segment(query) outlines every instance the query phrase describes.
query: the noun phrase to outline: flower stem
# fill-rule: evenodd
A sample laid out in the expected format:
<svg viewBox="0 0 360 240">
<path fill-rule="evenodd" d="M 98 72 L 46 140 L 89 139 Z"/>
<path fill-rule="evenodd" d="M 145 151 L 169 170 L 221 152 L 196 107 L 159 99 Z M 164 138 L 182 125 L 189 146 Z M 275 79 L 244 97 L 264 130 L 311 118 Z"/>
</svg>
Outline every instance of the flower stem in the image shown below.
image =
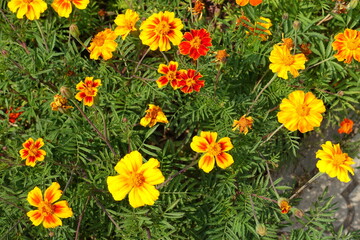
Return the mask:
<svg viewBox="0 0 360 240">
<path fill-rule="evenodd" d="M 163 56 L 167 64 L 169 64 L 169 61 L 167 57 L 164 53 L 165 52 L 161 51 L 160 52 Z"/>
<path fill-rule="evenodd" d="M 262 142 L 259 146 L 263 145 L 265 143 L 271 139 L 284 125 L 283 124 L 280 126 L 267 137 L 265 141 Z"/>
<path fill-rule="evenodd" d="M 257 218 L 255 209 L 253 201 L 251 195 L 249 195 L 250 203 L 252 208 L 252 212 L 255 220 L 255 223 L 258 224 L 259 223 Z"/>
<path fill-rule="evenodd" d="M 323 172 L 319 172 L 309 180 L 292 195 L 289 199 L 290 200 L 294 198 L 295 197 L 308 186 L 319 177 L 323 174 Z"/>
<path fill-rule="evenodd" d="M 150 46 L 145 53 L 143 55 L 137 65 L 135 69 L 134 74 L 136 73 L 140 65 L 147 54 L 150 50 Z"/>
<path fill-rule="evenodd" d="M 303 71 L 305 71 L 310 69 L 325 62 L 329 60 L 331 60 L 335 58 L 336 57 L 332 56 L 319 62 L 310 66 Z"/>
</svg>

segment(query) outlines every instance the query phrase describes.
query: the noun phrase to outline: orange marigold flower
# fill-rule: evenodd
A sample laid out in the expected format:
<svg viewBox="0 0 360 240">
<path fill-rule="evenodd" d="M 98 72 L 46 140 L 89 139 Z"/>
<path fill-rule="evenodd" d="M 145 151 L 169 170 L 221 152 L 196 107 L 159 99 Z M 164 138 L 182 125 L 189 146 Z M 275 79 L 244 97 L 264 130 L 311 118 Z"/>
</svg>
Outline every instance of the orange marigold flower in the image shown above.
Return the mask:
<svg viewBox="0 0 360 240">
<path fill-rule="evenodd" d="M 43 161 L 46 154 L 45 150 L 40 149 L 44 144 L 43 139 L 39 138 L 35 141 L 31 138 L 27 140 L 22 144 L 23 148 L 19 152 L 22 159 L 26 159 L 25 165 L 29 166 L 34 167 L 36 163 L 36 161 Z"/>
<path fill-rule="evenodd" d="M 160 164 L 157 159 L 151 158 L 147 162 L 143 164 L 143 159 L 141 154 L 137 151 L 133 151 L 130 153 L 125 155 L 115 166 L 115 171 L 120 174 L 116 176 L 109 176 L 107 179 L 107 183 L 109 191 L 113 195 L 114 200 L 119 201 L 123 200 L 128 193 L 130 205 L 134 208 L 140 207 L 146 205 L 154 205 L 160 194 L 159 190 L 158 190 L 153 186 L 164 182 L 165 178 L 159 168 Z"/>
<path fill-rule="evenodd" d="M 170 61 L 169 65 L 161 64 L 159 65 L 158 72 L 166 75 L 164 76 L 159 77 L 157 81 L 156 81 L 159 88 L 161 88 L 165 86 L 170 82 L 170 84 L 173 88 L 175 90 L 181 86 L 185 85 L 184 84 L 184 79 L 183 81 L 180 77 L 180 71 L 177 70 L 178 66 L 178 63 L 173 61 Z"/>
<path fill-rule="evenodd" d="M 93 38 L 89 48 L 88 49 L 90 52 L 90 58 L 93 59 L 97 60 L 100 56 L 105 60 L 112 58 L 112 52 L 115 51 L 118 44 L 115 41 L 116 37 L 117 39 L 117 34 L 113 31 L 110 29 L 104 29 L 106 30 L 100 32 Z"/>
<path fill-rule="evenodd" d="M 11 106 L 7 111 L 6 109 L 6 113 L 10 114 L 9 115 L 9 122 L 11 123 L 15 123 L 18 118 L 23 112 L 24 111 L 18 112 L 13 112 L 13 108 Z M 22 108 L 20 107 L 19 107 L 15 109 L 17 110 L 15 111 L 18 111 Z"/>
<path fill-rule="evenodd" d="M 293 40 L 290 38 L 284 38 L 282 39 L 283 43 L 278 44 L 280 45 L 284 45 L 290 50 L 292 50 L 294 46 Z"/>
<path fill-rule="evenodd" d="M 203 9 L 204 9 L 204 3 L 200 2 L 202 1 L 196 0 L 195 4 L 192 10 L 193 14 L 196 15 L 201 14 Z"/>
<path fill-rule="evenodd" d="M 347 29 L 343 32 L 345 33 L 341 33 L 337 34 L 334 38 L 335 40 L 332 44 L 333 49 L 337 51 L 339 51 L 333 56 L 339 60 L 337 61 L 343 61 L 346 63 L 351 63 L 353 58 L 357 61 L 360 62 L 360 31 L 349 29 Z"/>
<path fill-rule="evenodd" d="M 354 169 L 349 165 L 356 164 L 351 157 L 349 157 L 347 153 L 343 153 L 341 149 L 339 144 L 334 144 L 328 140 L 326 143 L 321 145 L 322 149 L 318 150 L 316 153 L 316 158 L 320 158 L 316 165 L 320 172 L 324 172 L 328 174 L 330 178 L 336 177 L 342 182 L 348 182 L 351 180 L 348 174 L 349 171 L 354 176 Z"/>
<path fill-rule="evenodd" d="M 137 30 L 135 27 L 136 22 L 140 19 L 139 16 L 139 14 L 134 11 L 130 9 L 127 9 L 125 13 L 126 14 L 119 14 L 114 21 L 117 26 L 114 31 L 117 35 L 121 35 L 123 40 L 124 40 L 131 31 L 135 31 Z"/>
<path fill-rule="evenodd" d="M 212 46 L 210 35 L 207 31 L 206 29 L 195 30 L 191 29 L 191 31 L 184 34 L 184 37 L 186 41 L 181 42 L 179 46 L 180 53 L 184 55 L 189 55 L 192 59 L 196 60 L 201 56 L 205 56 L 209 50 L 208 46 L 209 47 Z"/>
<path fill-rule="evenodd" d="M 150 109 L 146 110 L 146 115 L 140 121 L 140 125 L 144 126 L 145 127 L 152 127 L 158 122 L 164 123 L 168 123 L 168 121 L 165 115 L 160 107 L 152 104 L 149 104 L 149 108 Z"/>
<path fill-rule="evenodd" d="M 75 97 L 78 101 L 82 101 L 84 98 L 84 105 L 88 106 L 92 106 L 94 103 L 94 99 L 97 94 L 98 90 L 98 87 L 101 86 L 101 80 L 99 79 L 93 80 L 93 77 L 86 77 L 84 81 L 85 82 L 81 81 L 76 85 L 76 89 L 81 92 L 78 92 Z"/>
<path fill-rule="evenodd" d="M 213 53 L 217 54 L 216 55 L 215 58 L 215 62 L 221 63 L 225 63 L 228 56 L 229 56 L 231 55 L 227 54 L 226 49 L 222 50 L 219 50 Z"/>
<path fill-rule="evenodd" d="M 349 134 L 353 131 L 353 127 L 354 123 L 353 121 L 347 118 L 345 118 L 340 124 L 340 128 L 338 129 L 338 133 L 344 133 Z"/>
<path fill-rule="evenodd" d="M 164 12 L 160 12 L 154 14 L 147 19 L 141 24 L 140 28 L 141 32 L 139 37 L 144 45 L 148 45 L 152 51 L 159 49 L 161 51 L 167 51 L 171 49 L 170 42 L 174 45 L 179 45 L 182 39 L 183 35 L 181 32 L 183 25 L 180 19 L 175 17 L 175 13 L 166 11 Z"/>
<path fill-rule="evenodd" d="M 63 224 L 60 218 L 68 218 L 73 216 L 72 209 L 68 206 L 68 202 L 65 200 L 57 202 L 55 201 L 59 200 L 62 194 L 59 183 L 53 182 L 46 190 L 43 197 L 41 190 L 37 187 L 36 187 L 28 193 L 27 200 L 31 205 L 37 207 L 38 209 L 27 212 L 27 215 L 30 219 L 33 225 L 37 226 L 43 223 L 44 228 L 54 228 Z"/>
<path fill-rule="evenodd" d="M 252 129 L 253 119 L 252 117 L 246 117 L 246 114 L 245 114 L 237 121 L 238 120 L 234 120 L 232 127 L 235 127 L 232 130 L 234 131 L 238 129 L 239 129 L 240 133 L 244 133 L 245 136 L 248 132 L 250 127 L 250 129 Z"/>
<path fill-rule="evenodd" d="M 68 102 L 67 98 L 63 97 L 60 95 L 56 94 L 54 97 L 54 101 L 50 103 L 50 105 L 53 111 L 57 111 L 64 112 L 68 109 L 73 108 L 72 106 L 67 106 Z"/>
<path fill-rule="evenodd" d="M 321 123 L 323 118 L 321 114 L 325 112 L 326 110 L 322 100 L 316 98 L 314 94 L 310 92 L 306 93 L 300 90 L 298 90 L 289 94 L 288 98 L 283 99 L 280 105 L 280 111 L 277 115 L 279 123 L 283 123 L 286 128 L 291 131 L 299 130 L 302 134 L 303 133 L 310 131 L 314 129 L 314 127 L 319 127 Z"/>
<path fill-rule="evenodd" d="M 180 82 L 180 84 L 184 84 L 180 86 L 180 90 L 185 93 L 190 93 L 194 91 L 195 91 L 199 92 L 201 87 L 204 87 L 205 83 L 205 81 L 203 80 L 199 80 L 199 78 L 203 77 L 200 73 L 193 69 L 188 69 L 190 70 L 181 70 L 179 75 L 180 77 L 183 81 Z"/>
<path fill-rule="evenodd" d="M 255 6 L 256 6 L 262 3 L 262 0 L 236 0 L 236 3 L 241 6 L 245 6 L 246 5 L 250 2 L 250 5 Z"/>
<path fill-rule="evenodd" d="M 288 200 L 284 198 L 280 198 L 278 201 L 278 206 L 280 207 L 282 215 L 283 214 L 287 214 L 291 208 L 290 204 L 289 206 L 289 202 Z"/>
<path fill-rule="evenodd" d="M 216 142 L 217 136 L 218 134 L 215 132 L 206 132 L 202 131 L 199 136 L 194 136 L 190 145 L 191 149 L 196 152 L 201 153 L 205 153 L 200 159 L 198 165 L 204 172 L 209 173 L 214 167 L 215 161 L 220 168 L 224 169 L 232 165 L 234 161 L 232 156 L 224 152 L 231 150 L 233 146 L 229 137 L 225 137 Z"/>
<path fill-rule="evenodd" d="M 40 19 L 40 14 L 44 12 L 47 8 L 47 5 L 45 1 L 41 0 L 11 0 L 8 4 L 9 9 L 13 12 L 17 12 L 17 18 L 22 19 L 24 15 L 30 20 Z"/>
<path fill-rule="evenodd" d="M 72 11 L 72 5 L 73 3 L 75 7 L 79 9 L 85 9 L 89 3 L 89 0 L 54 0 L 52 4 L 51 5 L 55 12 L 57 12 L 60 17 L 63 17 L 68 18 L 70 14 Z"/>
<path fill-rule="evenodd" d="M 301 69 L 305 69 L 305 63 L 307 60 L 304 54 L 299 54 L 293 55 L 290 53 L 290 49 L 285 45 L 281 46 L 277 45 L 274 45 L 274 47 L 270 54 L 269 61 L 270 59 L 271 63 L 268 67 L 273 71 L 271 72 L 277 73 L 278 77 L 285 79 L 288 79 L 288 71 L 295 77 L 299 76 L 299 72 L 297 70 Z"/>
</svg>

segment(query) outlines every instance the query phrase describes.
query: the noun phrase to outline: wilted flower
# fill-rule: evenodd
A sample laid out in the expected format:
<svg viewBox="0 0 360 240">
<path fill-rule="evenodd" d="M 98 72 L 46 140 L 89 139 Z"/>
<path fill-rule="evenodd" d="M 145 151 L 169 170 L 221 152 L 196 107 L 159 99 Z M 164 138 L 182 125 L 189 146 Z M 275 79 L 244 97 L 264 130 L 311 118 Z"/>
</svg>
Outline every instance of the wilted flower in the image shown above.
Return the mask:
<svg viewBox="0 0 360 240">
<path fill-rule="evenodd" d="M 200 2 L 202 1 L 196 0 L 195 4 L 192 10 L 193 14 L 196 15 L 201 14 L 203 9 L 204 9 L 204 3 Z"/>
<path fill-rule="evenodd" d="M 36 163 L 36 161 L 43 161 L 46 154 L 45 150 L 40 149 L 44 144 L 43 139 L 39 138 L 35 141 L 31 138 L 27 140 L 22 144 L 23 148 L 19 152 L 22 159 L 26 159 L 25 165 L 29 166 L 34 167 Z"/>
<path fill-rule="evenodd" d="M 284 45 L 290 50 L 292 50 L 294 46 L 293 40 L 290 38 L 284 38 L 282 39 L 283 43 L 279 43 L 280 46 Z"/>
<path fill-rule="evenodd" d="M 89 3 L 89 0 L 54 0 L 52 4 L 51 5 L 55 12 L 57 12 L 60 17 L 63 17 L 68 18 L 70 14 L 72 11 L 72 5 L 73 3 L 75 7 L 79 9 L 85 9 Z"/>
<path fill-rule="evenodd" d="M 76 89 L 81 92 L 78 92 L 75 96 L 75 98 L 79 101 L 85 100 L 84 101 L 84 105 L 87 106 L 92 106 L 94 103 L 94 99 L 97 94 L 98 90 L 98 87 L 101 86 L 101 80 L 99 79 L 93 80 L 93 77 L 86 77 L 84 81 L 85 82 L 81 81 L 76 85 Z"/>
<path fill-rule="evenodd" d="M 22 19 L 24 15 L 30 20 L 35 20 L 40 18 L 40 14 L 44 12 L 47 8 L 47 5 L 45 1 L 41 0 L 11 0 L 8 4 L 9 9 L 13 12 L 17 12 L 17 18 Z"/>
<path fill-rule="evenodd" d="M 227 55 L 226 49 L 222 50 L 219 50 L 213 53 L 217 54 L 216 55 L 215 58 L 215 62 L 221 63 L 225 63 L 227 58 L 229 55 L 228 53 Z"/>
<path fill-rule="evenodd" d="M 196 60 L 201 56 L 205 56 L 209 50 L 208 46 L 209 47 L 212 46 L 211 40 L 212 42 L 212 40 L 209 33 L 206 29 L 202 29 L 198 30 L 191 29 L 191 31 L 184 34 L 185 41 L 181 42 L 179 46 L 179 50 L 181 54 L 185 55 L 189 55 L 192 59 Z"/>
<path fill-rule="evenodd" d="M 353 131 L 353 127 L 354 123 L 353 121 L 347 118 L 345 118 L 340 124 L 340 128 L 338 129 L 338 133 L 344 133 L 349 134 Z"/>
<path fill-rule="evenodd" d="M 146 115 L 140 121 L 140 125 L 144 126 L 145 127 L 152 127 L 157 123 L 159 122 L 164 123 L 168 123 L 168 121 L 165 115 L 160 107 L 152 104 L 149 104 L 149 108 L 150 109 L 146 110 Z"/>
<path fill-rule="evenodd" d="M 344 33 L 340 33 L 335 36 L 334 39 L 335 40 L 332 44 L 333 49 L 338 52 L 333 56 L 339 60 L 337 61 L 343 61 L 346 63 L 351 63 L 353 58 L 357 61 L 360 62 L 360 31 L 349 29 L 345 29 Z"/>
<path fill-rule="evenodd" d="M 19 112 L 19 110 L 22 108 L 20 107 L 16 108 L 16 109 L 14 112 L 12 107 L 10 107 L 7 111 L 6 109 L 6 113 L 9 114 L 9 122 L 11 123 L 15 123 L 20 115 L 24 112 L 22 111 Z"/>
<path fill-rule="evenodd" d="M 289 202 L 288 200 L 284 198 L 280 198 L 278 201 L 278 206 L 280 207 L 282 215 L 283 214 L 287 214 L 291 208 L 290 204 L 289 206 Z"/>
<path fill-rule="evenodd" d="M 54 101 L 50 103 L 50 105 L 53 111 L 57 111 L 64 112 L 68 109 L 70 108 L 74 108 L 71 106 L 67 106 L 68 102 L 67 98 L 63 97 L 60 95 L 56 94 L 54 97 Z"/>
<path fill-rule="evenodd" d="M 246 136 L 247 132 L 248 134 L 249 128 L 252 129 L 253 119 L 251 116 L 247 117 L 246 118 L 246 114 L 245 114 L 237 121 L 238 120 L 234 120 L 232 127 L 234 128 L 232 130 L 234 131 L 238 129 L 239 129 L 240 133 L 244 133 Z"/>
<path fill-rule="evenodd" d="M 139 20 L 139 14 L 134 11 L 130 9 L 127 9 L 125 13 L 126 14 L 119 14 L 114 21 L 117 26 L 114 31 L 117 35 L 121 35 L 123 40 L 124 40 L 131 31 L 135 31 L 137 30 L 135 27 L 136 22 Z"/>
<path fill-rule="evenodd" d="M 118 44 L 114 41 L 117 37 L 116 33 L 110 29 L 105 29 L 105 30 L 98 33 L 91 41 L 90 46 L 88 49 L 90 52 L 90 58 L 95 60 L 99 59 L 100 55 L 105 61 L 113 57 L 112 52 L 115 51 Z"/>
</svg>

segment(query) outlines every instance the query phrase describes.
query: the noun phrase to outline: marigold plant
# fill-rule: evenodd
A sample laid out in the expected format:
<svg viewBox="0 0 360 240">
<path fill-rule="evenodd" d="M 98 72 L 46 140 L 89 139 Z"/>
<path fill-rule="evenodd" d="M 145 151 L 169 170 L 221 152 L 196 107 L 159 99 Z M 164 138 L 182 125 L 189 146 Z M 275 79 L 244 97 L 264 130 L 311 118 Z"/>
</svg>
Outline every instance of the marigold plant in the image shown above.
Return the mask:
<svg viewBox="0 0 360 240">
<path fill-rule="evenodd" d="M 187 70 L 182 70 L 179 75 L 180 79 L 181 79 L 179 83 L 180 90 L 185 93 L 191 93 L 194 91 L 199 92 L 202 87 L 204 87 L 205 83 L 205 81 L 204 80 L 200 80 L 201 77 L 203 77 L 200 73 L 193 69 L 189 69 Z"/>
<path fill-rule="evenodd" d="M 249 129 L 252 129 L 253 122 L 253 118 L 251 116 L 247 117 L 246 118 L 246 114 L 245 114 L 238 120 L 234 120 L 232 125 L 233 129 L 232 129 L 233 131 L 238 130 L 245 135 L 249 132 Z"/>
<path fill-rule="evenodd" d="M 178 62 L 170 61 L 168 65 L 162 64 L 159 65 L 158 70 L 159 74 L 160 73 L 165 75 L 160 77 L 156 80 L 156 82 L 159 88 L 166 86 L 169 82 L 171 86 L 174 90 L 184 85 L 183 81 L 185 81 L 180 78 L 180 71 L 178 71 Z"/>
<path fill-rule="evenodd" d="M 156 123 L 160 122 L 161 123 L 168 123 L 168 121 L 165 115 L 160 107 L 153 104 L 149 104 L 149 108 L 150 109 L 146 110 L 146 114 L 140 121 L 140 125 L 144 126 L 145 127 L 153 127 Z"/>
<path fill-rule="evenodd" d="M 94 77 L 86 77 L 84 81 L 81 81 L 76 85 L 76 89 L 81 92 L 78 92 L 75 96 L 75 98 L 79 101 L 85 100 L 84 101 L 84 105 L 88 106 L 92 106 L 94 104 L 94 100 L 97 95 L 98 91 L 98 87 L 101 86 L 101 81 L 102 80 L 98 79 L 93 80 Z"/>
</svg>

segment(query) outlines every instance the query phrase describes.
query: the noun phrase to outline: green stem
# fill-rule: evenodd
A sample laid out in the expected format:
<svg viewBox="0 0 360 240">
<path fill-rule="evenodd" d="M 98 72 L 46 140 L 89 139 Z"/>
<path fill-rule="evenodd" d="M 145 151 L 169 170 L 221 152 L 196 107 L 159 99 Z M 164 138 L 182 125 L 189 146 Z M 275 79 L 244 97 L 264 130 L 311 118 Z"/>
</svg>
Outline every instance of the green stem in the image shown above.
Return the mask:
<svg viewBox="0 0 360 240">
<path fill-rule="evenodd" d="M 47 52 L 49 52 L 48 45 L 47 45 L 45 37 L 42 29 L 38 21 L 36 19 L 35 22 L 40 32 L 41 36 L 43 40 L 43 42 Z"/>
<path fill-rule="evenodd" d="M 169 63 L 169 61 L 167 57 L 164 53 L 165 52 L 161 51 L 160 52 L 163 56 L 165 60 L 167 63 L 168 65 Z"/>
<path fill-rule="evenodd" d="M 272 138 L 284 125 L 283 124 L 280 126 L 268 136 L 266 140 L 262 142 L 259 146 L 261 146 Z"/>
<path fill-rule="evenodd" d="M 313 182 L 319 177 L 324 174 L 323 172 L 319 172 L 309 180 L 292 195 L 289 199 L 290 200 L 297 196 L 297 195 Z"/>
<path fill-rule="evenodd" d="M 319 62 L 310 66 L 303 71 L 305 71 L 312 68 L 325 62 L 331 60 L 335 58 L 336 57 L 332 56 Z"/>
</svg>

